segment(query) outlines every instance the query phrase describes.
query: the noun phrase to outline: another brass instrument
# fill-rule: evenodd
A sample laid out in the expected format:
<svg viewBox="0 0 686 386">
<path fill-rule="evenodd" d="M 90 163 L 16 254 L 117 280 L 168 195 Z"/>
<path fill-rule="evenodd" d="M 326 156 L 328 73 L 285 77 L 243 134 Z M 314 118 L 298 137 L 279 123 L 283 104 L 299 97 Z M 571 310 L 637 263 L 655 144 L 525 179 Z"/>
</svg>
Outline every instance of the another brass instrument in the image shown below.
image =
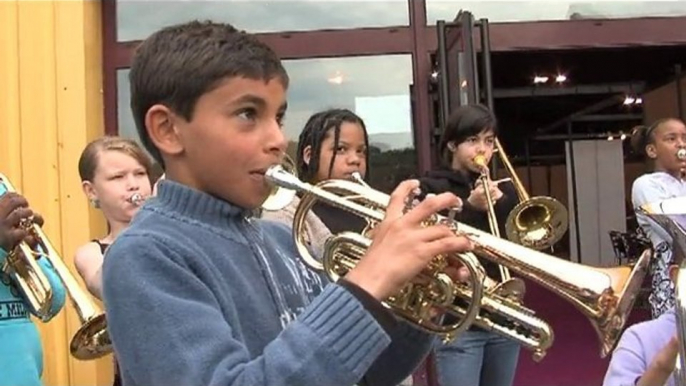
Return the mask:
<svg viewBox="0 0 686 386">
<path fill-rule="evenodd" d="M 270 194 L 261 206 L 261 210 L 272 211 L 277 211 L 282 209 L 288 205 L 294 198 L 297 191 L 281 187 L 275 186 Z M 285 170 L 292 174 L 297 176 L 297 169 L 295 163 L 291 157 L 286 154 L 283 159 L 282 166 Z"/>
<path fill-rule="evenodd" d="M 14 251 L 9 252 L 7 268 L 13 280 L 20 289 L 30 306 L 42 321 L 47 320 L 52 298 L 52 290 L 49 282 L 36 262 L 36 257 L 46 258 L 50 263 L 63 284 L 73 303 L 79 318 L 81 326 L 70 341 L 70 352 L 76 358 L 82 360 L 96 359 L 112 352 L 111 342 L 106 327 L 106 317 L 90 299 L 88 294 L 82 289 L 62 259 L 40 227 L 30 220 L 23 220 L 22 225 L 39 244 L 35 251 L 23 241 Z M 0 173 L 0 184 L 4 185 L 7 192 L 17 192 L 7 177 Z"/>
<path fill-rule="evenodd" d="M 500 231 L 495 209 L 494 201 L 489 188 L 488 165 L 484 154 L 479 154 L 472 160 L 476 165 L 480 167 L 481 171 L 477 182 L 482 185 L 487 203 L 487 213 L 490 229 L 492 234 L 500 238 Z M 499 270 L 502 282 L 505 282 L 511 279 L 509 271 L 506 267 L 500 265 Z"/>
<path fill-rule="evenodd" d="M 127 200 L 129 202 L 133 205 L 137 207 L 141 206 L 144 203 L 145 199 L 142 194 L 136 192 L 131 195 Z"/>
<path fill-rule="evenodd" d="M 679 351 L 675 365 L 674 378 L 676 385 L 686 386 L 686 228 L 686 197 L 678 197 L 644 205 L 638 208 L 637 212 L 646 216 L 661 226 L 672 238 L 672 253 L 680 263 L 677 279 L 675 285 L 676 304 L 675 305 L 676 327 L 679 344 Z M 684 150 L 682 157 L 686 158 L 686 150 Z"/>
<path fill-rule="evenodd" d="M 496 137 L 495 142 L 496 150 L 507 172 L 511 177 L 520 202 L 510 213 L 506 221 L 506 233 L 509 240 L 537 250 L 548 249 L 561 239 L 568 229 L 568 213 L 565 207 L 558 201 L 551 197 L 542 196 L 530 197 L 516 173 L 498 139 Z"/>
<path fill-rule="evenodd" d="M 534 316 L 532 311 L 494 292 L 483 290 L 484 270 L 471 252 L 452 256 L 437 256 L 419 279 L 425 284 L 411 283 L 386 302 L 399 316 L 426 330 L 452 338 L 471 324 L 493 331 L 517 341 L 532 351 L 535 360 L 542 360 L 553 341 L 552 329 L 546 322 Z M 647 270 L 650 253 L 643 253 L 634 267 L 594 268 L 566 261 L 500 238 L 445 217 L 434 215 L 426 224 L 447 223 L 458 234 L 468 237 L 474 245 L 474 253 L 506 267 L 541 285 L 570 302 L 588 318 L 594 327 L 601 343 L 601 357 L 606 356 L 616 342 L 625 323 Z M 368 238 L 356 233 L 346 232 L 333 236 L 326 242 L 324 255 L 321 262 L 311 256 L 303 240 L 305 216 L 315 202 L 321 200 L 362 217 L 371 223 L 381 222 L 390 199 L 388 195 L 355 182 L 340 180 L 323 181 L 314 186 L 303 182 L 287 172 L 278 164 L 267 170 L 266 177 L 273 185 L 304 192 L 294 217 L 293 234 L 301 258 L 313 270 L 324 270 L 333 281 L 354 268 L 371 243 Z M 453 282 L 442 272 L 447 258 L 454 258 L 466 265 L 471 275 L 471 285 Z M 434 307 L 447 311 L 449 317 L 464 317 L 461 321 L 445 326 L 427 323 L 427 311 Z M 455 304 L 448 302 L 454 296 Z M 459 305 L 470 304 L 466 309 Z M 477 308 L 478 316 L 472 318 Z"/>
</svg>

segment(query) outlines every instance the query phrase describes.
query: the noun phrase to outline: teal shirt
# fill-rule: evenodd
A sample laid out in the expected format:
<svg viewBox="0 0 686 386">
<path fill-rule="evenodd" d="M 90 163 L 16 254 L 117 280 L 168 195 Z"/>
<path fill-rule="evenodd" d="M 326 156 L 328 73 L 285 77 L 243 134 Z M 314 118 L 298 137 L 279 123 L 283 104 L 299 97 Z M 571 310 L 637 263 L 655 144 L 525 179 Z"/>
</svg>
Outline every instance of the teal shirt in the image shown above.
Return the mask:
<svg viewBox="0 0 686 386">
<path fill-rule="evenodd" d="M 41 385 L 41 378 L 43 367 L 42 347 L 38 330 L 29 317 L 29 310 L 18 290 L 5 272 L 0 272 L 0 386 L 28 386 Z M 66 292 L 62 283 L 47 258 L 42 257 L 36 260 L 51 284 L 53 295 L 49 313 L 51 318 L 57 314 L 64 305 Z M 0 267 L 4 265 L 8 253 L 0 247 Z M 5 193 L 4 186 L 0 184 L 0 195 Z"/>
</svg>

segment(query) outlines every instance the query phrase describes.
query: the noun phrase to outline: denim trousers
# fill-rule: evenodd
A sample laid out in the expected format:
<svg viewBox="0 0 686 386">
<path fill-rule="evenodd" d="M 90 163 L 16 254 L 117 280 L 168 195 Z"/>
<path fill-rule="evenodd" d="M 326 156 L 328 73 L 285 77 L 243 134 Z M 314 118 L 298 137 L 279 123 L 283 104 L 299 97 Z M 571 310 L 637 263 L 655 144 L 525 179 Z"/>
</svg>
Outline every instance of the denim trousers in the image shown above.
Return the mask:
<svg viewBox="0 0 686 386">
<path fill-rule="evenodd" d="M 446 344 L 438 341 L 435 347 L 436 370 L 439 386 L 509 386 L 513 384 L 520 348 L 519 343 L 496 334 L 480 330 L 468 330 L 459 335 L 455 340 Z"/>
</svg>

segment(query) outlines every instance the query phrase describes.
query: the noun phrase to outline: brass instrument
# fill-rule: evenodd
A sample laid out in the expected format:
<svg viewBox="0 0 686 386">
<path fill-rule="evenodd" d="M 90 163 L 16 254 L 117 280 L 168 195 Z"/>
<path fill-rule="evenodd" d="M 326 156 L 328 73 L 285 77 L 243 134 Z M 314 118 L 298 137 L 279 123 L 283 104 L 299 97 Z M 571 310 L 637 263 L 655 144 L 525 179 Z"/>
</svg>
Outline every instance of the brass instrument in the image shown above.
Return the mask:
<svg viewBox="0 0 686 386">
<path fill-rule="evenodd" d="M 22 225 L 38 243 L 38 248 L 34 250 L 24 242 L 8 255 L 8 268 L 14 281 L 24 294 L 31 308 L 36 307 L 38 317 L 43 321 L 47 320 L 52 298 L 52 291 L 49 282 L 36 262 L 36 257 L 40 256 L 48 260 L 63 284 L 73 303 L 79 318 L 81 326 L 70 341 L 70 352 L 76 358 L 82 360 L 96 359 L 112 352 L 111 342 L 106 327 L 106 317 L 90 299 L 88 294 L 81 289 L 78 283 L 41 228 L 30 220 L 23 220 Z M 7 192 L 17 192 L 7 177 L 0 173 L 0 184 L 4 185 Z"/>
<path fill-rule="evenodd" d="M 495 211 L 494 201 L 489 188 L 489 184 L 488 167 L 485 155 L 479 154 L 472 160 L 476 165 L 480 167 L 481 171 L 478 181 L 483 187 L 487 203 L 487 215 L 491 232 L 495 236 L 500 237 L 500 232 L 496 214 Z M 499 269 L 502 283 L 511 279 L 509 271 L 506 267 L 499 265 Z"/>
<path fill-rule="evenodd" d="M 672 254 L 677 257 L 676 261 L 681 261 L 675 285 L 676 304 L 675 305 L 676 327 L 679 344 L 679 350 L 676 361 L 674 375 L 676 385 L 686 386 L 686 258 L 686 207 L 686 197 L 677 197 L 654 203 L 649 203 L 638 208 L 637 212 L 646 216 L 661 226 L 672 238 Z M 683 151 L 683 155 L 686 159 L 686 149 L 679 149 Z"/>
<path fill-rule="evenodd" d="M 275 186 L 272 190 L 270 194 L 261 206 L 261 210 L 272 211 L 277 211 L 282 209 L 288 205 L 292 201 L 296 194 L 297 191 L 281 187 Z M 292 174 L 297 176 L 297 169 L 294 160 L 285 153 L 282 163 L 283 168 Z"/>
<path fill-rule="evenodd" d="M 679 267 L 677 279 L 675 285 L 675 298 L 676 296 L 675 312 L 677 328 L 677 332 L 679 343 L 679 351 L 677 355 L 675 366 L 675 372 L 674 377 L 677 385 L 682 386 L 686 386 L 686 300 L 686 261 L 682 261 Z M 682 233 L 681 238 L 686 237 L 682 228 Z"/>
<path fill-rule="evenodd" d="M 410 283 L 397 295 L 387 300 L 386 304 L 407 321 L 432 332 L 453 337 L 472 323 L 487 330 L 496 332 L 519 342 L 532 351 L 535 360 L 541 360 L 553 341 L 552 330 L 546 322 L 534 316 L 532 311 L 494 292 L 483 290 L 484 270 L 471 252 L 452 256 L 437 256 L 419 279 L 429 279 L 429 285 Z M 588 318 L 594 327 L 601 343 L 601 356 L 605 357 L 617 341 L 647 270 L 650 253 L 644 253 L 633 268 L 627 266 L 607 269 L 589 267 L 563 260 L 492 235 L 439 215 L 434 215 L 426 224 L 447 223 L 457 234 L 467 236 L 474 244 L 474 253 L 506 267 L 539 284 L 570 302 Z M 296 210 L 293 226 L 293 235 L 302 260 L 313 270 L 324 270 L 333 281 L 353 268 L 371 243 L 369 239 L 357 233 L 347 232 L 332 236 L 326 243 L 322 262 L 312 257 L 303 241 L 305 216 L 315 202 L 321 200 L 362 217 L 373 223 L 382 222 L 389 199 L 389 195 L 354 182 L 339 180 L 327 180 L 313 186 L 284 171 L 279 164 L 267 170 L 266 177 L 272 184 L 305 193 Z M 471 275 L 471 286 L 440 277 L 447 258 L 455 258 L 466 265 Z M 438 326 L 427 324 L 426 309 L 433 307 L 448 311 L 448 316 L 463 317 L 462 321 L 449 326 Z M 455 296 L 456 303 L 452 305 L 446 301 Z M 478 307 L 478 315 L 472 320 L 473 313 Z M 469 302 L 468 309 L 459 306 Z M 439 288 L 443 296 L 435 296 Z"/>
<path fill-rule="evenodd" d="M 144 203 L 145 199 L 140 193 L 133 193 L 126 201 L 137 207 L 141 206 Z"/>
<path fill-rule="evenodd" d="M 496 137 L 495 142 L 496 150 L 507 172 L 511 177 L 520 202 L 510 213 L 506 221 L 506 233 L 509 240 L 537 250 L 550 248 L 565 235 L 568 228 L 568 213 L 565 207 L 558 201 L 551 197 L 540 196 L 530 197 L 516 173 L 498 139 Z"/>
</svg>

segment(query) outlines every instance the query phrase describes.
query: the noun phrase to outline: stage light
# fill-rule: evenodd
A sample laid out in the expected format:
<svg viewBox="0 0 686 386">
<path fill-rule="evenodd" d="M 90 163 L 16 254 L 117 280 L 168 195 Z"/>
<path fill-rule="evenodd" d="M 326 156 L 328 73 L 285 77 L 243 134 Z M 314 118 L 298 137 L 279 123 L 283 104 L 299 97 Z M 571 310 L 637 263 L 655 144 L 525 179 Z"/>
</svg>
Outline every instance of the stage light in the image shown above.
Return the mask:
<svg viewBox="0 0 686 386">
<path fill-rule="evenodd" d="M 536 75 L 538 76 L 534 76 L 533 83 L 536 84 L 540 84 L 548 82 L 549 78 L 548 76 L 540 76 Z"/>
<path fill-rule="evenodd" d="M 555 80 L 557 84 L 558 83 L 563 83 L 567 81 L 567 79 L 566 75 L 562 74 L 558 74 L 560 75 L 557 75 Z"/>
</svg>

